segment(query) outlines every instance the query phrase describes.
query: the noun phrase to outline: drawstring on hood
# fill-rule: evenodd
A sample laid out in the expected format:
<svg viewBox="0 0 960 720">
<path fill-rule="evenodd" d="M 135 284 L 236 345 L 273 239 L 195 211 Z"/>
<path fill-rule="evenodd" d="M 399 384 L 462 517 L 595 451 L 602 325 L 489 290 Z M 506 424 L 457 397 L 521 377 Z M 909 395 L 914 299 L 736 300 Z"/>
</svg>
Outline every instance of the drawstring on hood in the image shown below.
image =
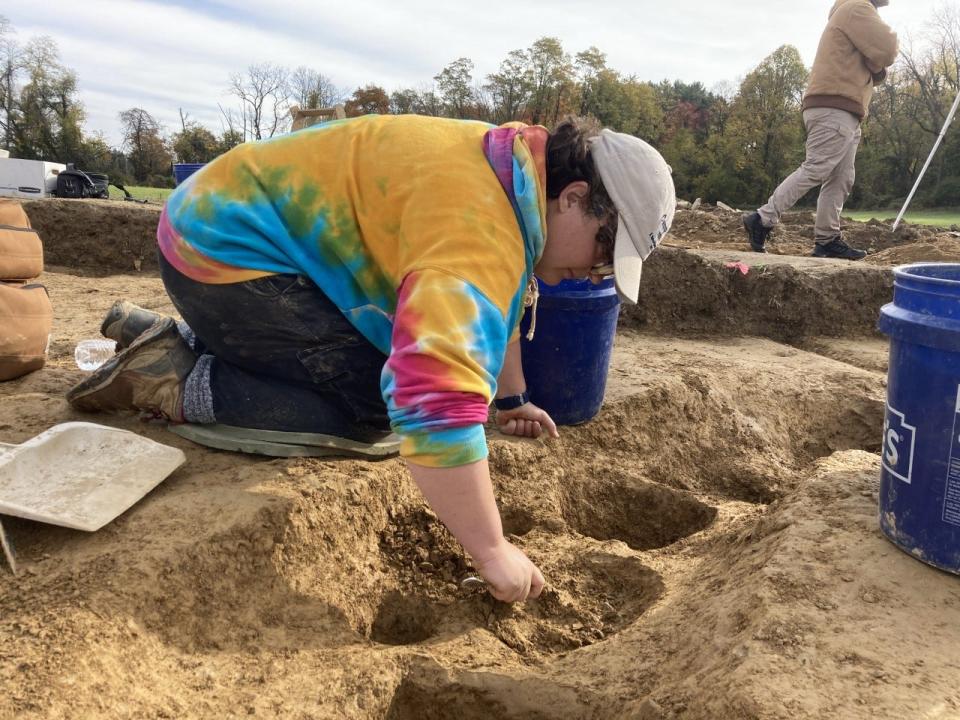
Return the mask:
<svg viewBox="0 0 960 720">
<path fill-rule="evenodd" d="M 533 341 L 536 327 L 536 318 L 539 295 L 539 288 L 536 276 L 531 276 L 526 289 L 524 300 L 524 308 L 531 307 L 531 322 L 528 332 L 525 336 L 528 341 Z"/>
</svg>

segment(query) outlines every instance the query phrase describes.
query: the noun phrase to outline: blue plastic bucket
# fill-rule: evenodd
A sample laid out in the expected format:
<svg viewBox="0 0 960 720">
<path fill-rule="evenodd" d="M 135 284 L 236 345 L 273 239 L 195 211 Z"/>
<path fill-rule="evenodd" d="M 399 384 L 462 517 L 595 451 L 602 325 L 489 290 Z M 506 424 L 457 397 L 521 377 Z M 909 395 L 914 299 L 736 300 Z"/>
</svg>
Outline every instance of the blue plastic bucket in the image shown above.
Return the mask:
<svg viewBox="0 0 960 720">
<path fill-rule="evenodd" d="M 570 425 L 585 422 L 597 414 L 602 404 L 619 310 L 619 301 L 612 278 L 596 285 L 587 280 L 566 280 L 553 287 L 538 281 L 540 294 L 533 341 L 525 340 L 532 314 L 528 309 L 521 323 L 521 349 L 522 365 L 531 401 L 549 413 L 557 424 Z"/>
<path fill-rule="evenodd" d="M 176 184 L 179 185 L 194 173 L 205 165 L 207 163 L 178 163 L 173 165 L 173 171 Z"/>
<path fill-rule="evenodd" d="M 894 300 L 882 308 L 878 328 L 891 337 L 886 414 L 883 439 L 880 496 L 880 527 L 894 544 L 922 561 L 950 572 L 960 574 L 960 264 L 930 264 L 906 265 L 895 269 Z"/>
</svg>

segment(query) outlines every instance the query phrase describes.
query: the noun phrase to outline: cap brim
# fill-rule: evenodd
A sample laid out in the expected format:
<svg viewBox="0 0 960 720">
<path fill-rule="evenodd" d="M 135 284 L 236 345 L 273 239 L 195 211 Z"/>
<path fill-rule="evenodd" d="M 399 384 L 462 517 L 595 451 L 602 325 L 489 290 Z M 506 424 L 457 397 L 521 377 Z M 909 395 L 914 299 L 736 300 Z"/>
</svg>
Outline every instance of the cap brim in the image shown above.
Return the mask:
<svg viewBox="0 0 960 720">
<path fill-rule="evenodd" d="M 630 237 L 625 222 L 621 219 L 619 224 L 615 242 L 614 255 L 614 276 L 616 288 L 621 300 L 636 304 L 638 299 L 643 260 Z"/>
</svg>

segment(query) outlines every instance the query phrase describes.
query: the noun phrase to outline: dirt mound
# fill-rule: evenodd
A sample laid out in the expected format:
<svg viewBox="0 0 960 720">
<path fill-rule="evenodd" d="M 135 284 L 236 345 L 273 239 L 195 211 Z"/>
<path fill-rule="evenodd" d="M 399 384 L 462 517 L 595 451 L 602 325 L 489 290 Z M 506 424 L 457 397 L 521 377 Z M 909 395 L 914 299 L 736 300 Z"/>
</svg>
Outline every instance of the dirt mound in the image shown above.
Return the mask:
<svg viewBox="0 0 960 720">
<path fill-rule="evenodd" d="M 947 233 L 926 238 L 918 242 L 896 247 L 892 247 L 867 257 L 865 261 L 878 265 L 898 265 L 919 262 L 942 262 L 955 263 L 960 262 L 960 233 Z"/>
<path fill-rule="evenodd" d="M 123 706 L 132 715 L 244 712 L 342 717 L 412 717 L 422 701 L 440 718 L 469 706 L 496 710 L 499 717 L 619 717 L 623 703 L 653 693 L 648 709 L 685 702 L 681 674 L 650 673 L 627 693 L 617 677 L 635 667 L 657 667 L 663 642 L 638 641 L 668 608 L 690 600 L 684 579 L 768 502 L 789 495 L 809 461 L 838 449 L 876 446 L 874 430 L 882 419 L 882 394 L 877 375 L 760 339 L 706 343 L 627 334 L 618 343 L 606 406 L 597 421 L 569 429 L 554 443 L 509 440 L 491 433 L 490 465 L 508 531 L 543 569 L 550 585 L 537 603 L 509 607 L 459 585 L 473 570 L 461 550 L 426 508 L 397 460 L 378 463 L 258 459 L 205 450 L 132 418 L 101 418 L 185 449 L 189 463 L 105 532 L 89 535 L 18 521 L 9 523 L 27 574 L 0 587 L 0 651 L 18 659 L 16 667 L 0 670 L 0 683 L 17 689 L 0 702 L 0 715 L 96 714 Z M 0 422 L 6 440 L 20 440 L 57 421 L 78 417 L 66 407 L 61 394 L 81 374 L 60 356 L 52 369 L 3 386 Z M 620 670 L 610 678 L 595 676 L 585 652 L 593 648 Z M 48 274 L 47 282 L 60 298 L 65 288 L 106 282 Z M 753 377 L 749 393 L 741 389 L 744 372 Z M 551 701 L 536 701 L 552 686 Z M 420 663 L 427 651 L 436 666 Z"/>
<path fill-rule="evenodd" d="M 75 271 L 94 276 L 156 270 L 155 240 L 161 205 L 101 200 L 44 199 L 23 202 L 28 214 L 43 239 L 47 265 L 71 268 Z M 865 223 L 843 220 L 842 229 L 848 244 L 878 256 L 870 259 L 875 265 L 893 265 L 904 262 L 945 260 L 954 256 L 952 246 L 943 247 L 943 230 L 905 223 L 893 234 L 891 221 L 871 220 Z M 670 233 L 664 242 L 665 247 L 742 250 L 747 246 L 740 213 L 702 203 L 697 210 L 683 209 L 678 210 Z M 814 213 L 808 211 L 788 212 L 771 235 L 768 245 L 770 254 L 808 256 L 812 250 Z M 887 249 L 897 249 L 899 253 L 883 254 Z"/>
<path fill-rule="evenodd" d="M 161 209 L 161 205 L 104 200 L 44 199 L 22 203 L 33 225 L 37 229 L 44 244 L 45 261 L 47 265 L 69 267 L 75 272 L 92 275 L 107 275 L 119 272 L 130 273 L 157 269 L 156 246 L 156 232 Z"/>
<path fill-rule="evenodd" d="M 839 453 L 814 465 L 794 493 L 771 505 L 763 517 L 728 536 L 726 545 L 718 544 L 688 588 L 690 602 L 667 609 L 658 622 L 659 627 L 682 626 L 690 629 L 690 637 L 650 634 L 662 642 L 667 666 L 687 675 L 681 689 L 665 706 L 683 718 L 769 717 L 890 718 L 960 716 L 960 695 L 949 687 L 955 675 L 955 644 L 960 638 L 958 627 L 943 624 L 946 615 L 960 607 L 958 580 L 932 570 L 891 545 L 877 530 L 876 511 L 879 470 L 878 457 L 862 452 Z M 712 653 L 696 649 L 708 645 L 726 661 L 717 663 Z"/>
<path fill-rule="evenodd" d="M 890 269 L 859 263 L 710 249 L 691 251 L 663 246 L 645 262 L 639 304 L 621 306 L 621 325 L 670 333 L 701 333 L 756 334 L 790 342 L 806 337 L 868 335 L 873 333 L 880 307 L 891 299 L 893 279 Z"/>
<path fill-rule="evenodd" d="M 708 204 L 702 204 L 697 210 L 683 209 L 677 211 L 671 231 L 663 243 L 668 246 L 696 249 L 742 249 L 748 245 L 740 211 L 725 210 Z M 892 230 L 892 221 L 871 220 L 865 223 L 845 220 L 841 220 L 841 230 L 848 244 L 871 254 L 912 243 L 928 241 L 942 231 L 932 227 L 902 223 L 895 234 Z M 767 250 L 773 254 L 808 256 L 812 251 L 814 240 L 814 213 L 810 211 L 792 211 L 785 214 L 768 239 Z"/>
</svg>

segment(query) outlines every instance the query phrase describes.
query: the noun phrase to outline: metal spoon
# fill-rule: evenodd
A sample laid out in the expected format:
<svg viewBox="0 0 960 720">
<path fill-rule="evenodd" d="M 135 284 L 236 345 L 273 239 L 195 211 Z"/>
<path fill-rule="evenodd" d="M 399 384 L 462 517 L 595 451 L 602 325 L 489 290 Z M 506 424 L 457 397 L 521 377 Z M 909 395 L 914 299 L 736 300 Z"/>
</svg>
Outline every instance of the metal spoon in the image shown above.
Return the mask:
<svg viewBox="0 0 960 720">
<path fill-rule="evenodd" d="M 3 528 L 2 523 L 0 523 L 0 546 L 2 546 L 3 553 L 9 565 L 14 576 L 17 577 L 17 568 L 14 548 L 12 543 L 8 538 Z"/>
</svg>

